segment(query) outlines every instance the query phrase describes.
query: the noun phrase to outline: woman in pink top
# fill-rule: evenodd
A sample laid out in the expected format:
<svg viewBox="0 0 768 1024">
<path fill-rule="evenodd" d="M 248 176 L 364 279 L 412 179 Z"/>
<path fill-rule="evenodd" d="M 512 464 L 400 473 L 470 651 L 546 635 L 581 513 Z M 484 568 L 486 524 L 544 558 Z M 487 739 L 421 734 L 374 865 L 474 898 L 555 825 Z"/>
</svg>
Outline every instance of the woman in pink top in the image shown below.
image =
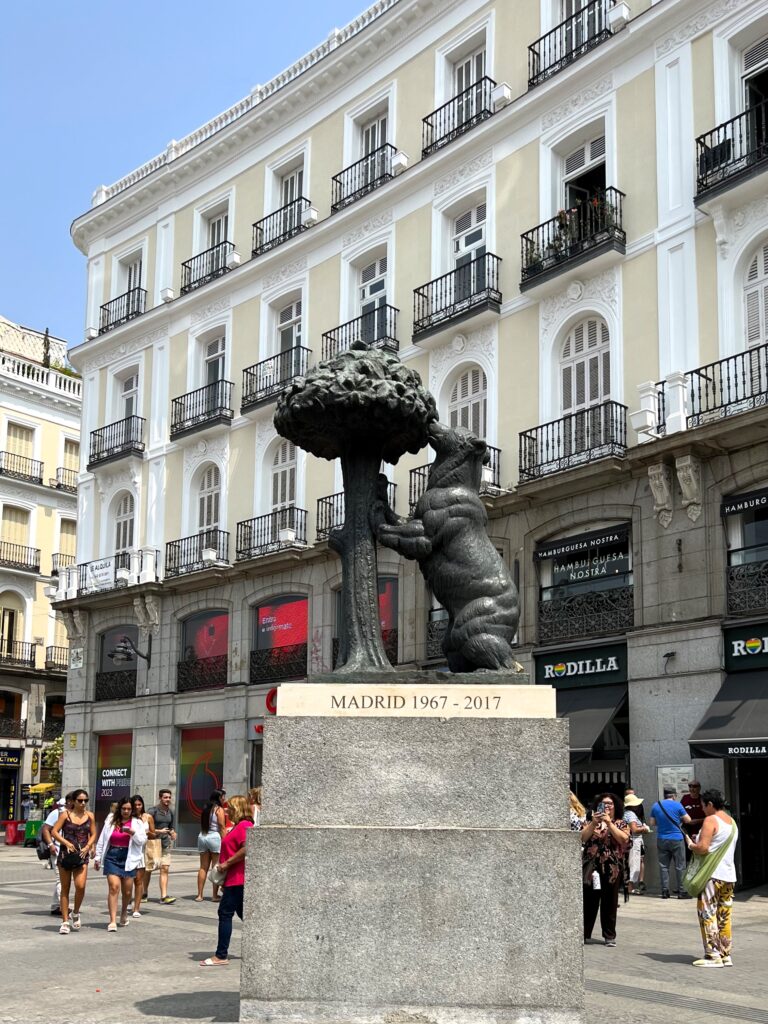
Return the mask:
<svg viewBox="0 0 768 1024">
<path fill-rule="evenodd" d="M 228 954 L 232 931 L 234 913 L 243 920 L 243 908 L 247 830 L 254 826 L 252 807 L 247 797 L 238 795 L 229 798 L 228 813 L 234 827 L 222 838 L 219 862 L 219 868 L 226 871 L 218 912 L 219 920 L 217 949 L 214 955 L 200 962 L 200 966 L 223 966 L 229 963 Z"/>
</svg>

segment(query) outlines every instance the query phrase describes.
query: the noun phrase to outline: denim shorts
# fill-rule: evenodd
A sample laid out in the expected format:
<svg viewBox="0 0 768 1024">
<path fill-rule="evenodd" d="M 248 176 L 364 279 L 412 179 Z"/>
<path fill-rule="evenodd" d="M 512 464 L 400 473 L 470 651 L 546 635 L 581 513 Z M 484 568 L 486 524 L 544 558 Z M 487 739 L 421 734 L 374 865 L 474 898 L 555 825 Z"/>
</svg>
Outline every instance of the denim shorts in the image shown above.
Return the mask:
<svg viewBox="0 0 768 1024">
<path fill-rule="evenodd" d="M 197 849 L 199 853 L 219 853 L 221 846 L 221 835 L 217 832 L 209 832 L 207 833 L 199 833 L 197 841 Z"/>
</svg>

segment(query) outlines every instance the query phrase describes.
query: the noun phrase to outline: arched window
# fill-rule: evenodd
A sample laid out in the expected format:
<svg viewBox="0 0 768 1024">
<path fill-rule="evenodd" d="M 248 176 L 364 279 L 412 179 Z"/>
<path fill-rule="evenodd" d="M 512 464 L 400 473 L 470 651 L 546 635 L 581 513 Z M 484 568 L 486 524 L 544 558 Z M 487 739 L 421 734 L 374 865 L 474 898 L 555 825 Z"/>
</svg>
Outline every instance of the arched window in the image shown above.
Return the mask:
<svg viewBox="0 0 768 1024">
<path fill-rule="evenodd" d="M 128 551 L 134 544 L 134 517 L 135 505 L 133 495 L 127 492 L 120 497 L 116 507 L 115 520 L 115 554 Z M 64 523 L 62 523 L 62 537 L 64 534 Z"/>
<path fill-rule="evenodd" d="M 449 421 L 451 427 L 461 426 L 468 428 L 481 438 L 485 438 L 487 429 L 487 380 L 484 371 L 479 367 L 472 367 L 461 374 L 451 390 L 449 402 Z"/>
<path fill-rule="evenodd" d="M 294 505 L 296 498 L 296 451 L 295 446 L 291 441 L 283 440 L 277 448 L 273 460 L 271 474 L 271 509 L 275 511 Z"/>
<path fill-rule="evenodd" d="M 203 533 L 209 530 L 218 530 L 220 510 L 220 495 L 221 485 L 219 468 L 214 465 L 209 465 L 206 469 L 201 480 L 198 493 L 198 532 Z"/>
<path fill-rule="evenodd" d="M 589 408 L 609 399 L 610 395 L 610 340 L 607 325 L 598 317 L 590 317 L 577 324 L 569 333 L 563 346 L 560 368 L 561 392 L 561 411 L 565 414 Z"/>
<path fill-rule="evenodd" d="M 768 241 L 760 247 L 749 265 L 744 288 L 744 296 L 746 347 L 749 348 L 768 343 Z"/>
</svg>

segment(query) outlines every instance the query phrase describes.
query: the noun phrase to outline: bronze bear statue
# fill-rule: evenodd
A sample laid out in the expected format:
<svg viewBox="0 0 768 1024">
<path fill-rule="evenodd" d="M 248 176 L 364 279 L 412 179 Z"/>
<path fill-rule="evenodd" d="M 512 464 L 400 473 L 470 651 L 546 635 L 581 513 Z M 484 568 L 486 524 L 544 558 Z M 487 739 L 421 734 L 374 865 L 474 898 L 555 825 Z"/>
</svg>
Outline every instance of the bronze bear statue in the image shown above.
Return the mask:
<svg viewBox="0 0 768 1024">
<path fill-rule="evenodd" d="M 487 512 L 479 495 L 483 465 L 489 461 L 486 442 L 464 427 L 450 428 L 436 421 L 429 427 L 429 442 L 437 456 L 430 466 L 427 487 L 417 503 L 412 519 L 397 517 L 386 502 L 385 480 L 371 513 L 372 525 L 380 543 L 419 563 L 419 567 L 434 596 L 449 613 L 443 648 L 451 672 L 521 670 L 510 648 L 516 634 L 519 615 L 518 596 L 512 577 L 486 532 Z"/>
</svg>

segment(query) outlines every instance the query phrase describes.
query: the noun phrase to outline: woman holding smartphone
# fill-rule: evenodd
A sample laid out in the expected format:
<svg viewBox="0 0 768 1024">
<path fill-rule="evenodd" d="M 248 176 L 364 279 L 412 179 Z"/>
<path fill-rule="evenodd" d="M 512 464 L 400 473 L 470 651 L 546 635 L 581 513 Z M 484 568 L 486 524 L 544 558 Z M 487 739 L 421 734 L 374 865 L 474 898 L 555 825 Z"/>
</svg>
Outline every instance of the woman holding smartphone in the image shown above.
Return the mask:
<svg viewBox="0 0 768 1024">
<path fill-rule="evenodd" d="M 581 833 L 583 848 L 582 856 L 584 901 L 583 905 L 584 927 L 584 942 L 590 941 L 599 908 L 602 934 L 605 946 L 616 947 L 616 923 L 619 894 L 622 884 L 625 859 L 630 839 L 630 826 L 623 818 L 624 808 L 621 799 L 614 793 L 603 793 L 596 797 L 594 810 L 590 821 L 586 823 Z"/>
<path fill-rule="evenodd" d="M 116 918 L 118 894 L 123 895 L 119 925 L 124 928 L 130 923 L 127 908 L 130 901 L 133 882 L 136 876 L 138 866 L 142 861 L 143 851 L 147 838 L 147 825 L 140 817 L 134 816 L 134 809 L 130 797 L 125 797 L 119 801 L 115 814 L 108 816 L 97 844 L 94 868 L 98 870 L 102 862 L 108 885 L 108 909 L 110 920 L 107 928 L 108 932 L 117 932 Z"/>
</svg>

